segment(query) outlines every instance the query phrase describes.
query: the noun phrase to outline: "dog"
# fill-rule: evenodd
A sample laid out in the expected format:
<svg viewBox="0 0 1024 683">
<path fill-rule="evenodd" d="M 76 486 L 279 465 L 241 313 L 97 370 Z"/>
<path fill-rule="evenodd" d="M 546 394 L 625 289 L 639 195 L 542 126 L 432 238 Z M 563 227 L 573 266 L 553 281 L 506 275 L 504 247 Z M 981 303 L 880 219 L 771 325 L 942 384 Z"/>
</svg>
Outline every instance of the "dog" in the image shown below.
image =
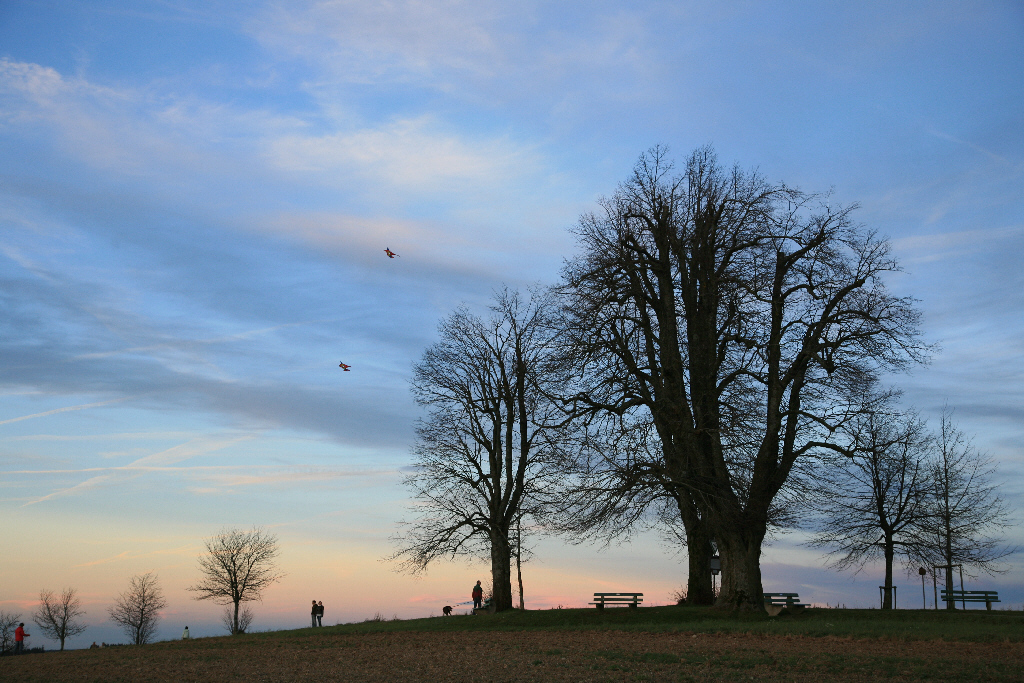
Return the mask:
<svg viewBox="0 0 1024 683">
<path fill-rule="evenodd" d="M 452 606 L 444 606 L 442 611 L 444 616 L 451 616 L 453 610 Z"/>
</svg>

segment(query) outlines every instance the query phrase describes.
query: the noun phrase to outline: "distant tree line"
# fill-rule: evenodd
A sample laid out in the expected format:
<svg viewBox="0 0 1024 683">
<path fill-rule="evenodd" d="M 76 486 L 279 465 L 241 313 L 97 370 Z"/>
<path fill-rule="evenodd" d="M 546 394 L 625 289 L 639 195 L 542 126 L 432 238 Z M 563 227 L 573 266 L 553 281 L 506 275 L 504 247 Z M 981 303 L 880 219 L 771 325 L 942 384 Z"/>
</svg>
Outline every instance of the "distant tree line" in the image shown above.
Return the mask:
<svg viewBox="0 0 1024 683">
<path fill-rule="evenodd" d="M 253 612 L 243 603 L 261 600 L 263 591 L 284 576 L 277 570 L 276 559 L 279 553 L 277 537 L 255 526 L 251 530 L 232 529 L 223 531 L 205 541 L 205 554 L 198 559 L 202 580 L 187 589 L 198 594 L 196 600 L 211 600 L 226 607 L 222 622 L 232 635 L 245 633 L 254 618 Z M 134 645 L 144 645 L 153 641 L 160 619 L 160 613 L 168 604 L 155 573 L 149 572 L 131 577 L 128 588 L 116 597 L 108 612 L 111 621 L 121 627 Z M 83 633 L 87 628 L 80 618 L 86 614 L 75 588 L 66 588 L 59 595 L 51 590 L 42 590 L 32 620 L 45 636 L 60 642 L 60 651 L 64 650 L 66 639 Z M 0 610 L 0 654 L 12 649 L 15 629 L 20 622 L 21 614 Z"/>
<path fill-rule="evenodd" d="M 439 558 L 489 557 L 496 610 L 512 608 L 511 563 L 516 561 L 521 606 L 524 533 L 564 533 L 574 540 L 625 537 L 641 524 L 662 524 L 674 530 L 688 557 L 687 601 L 740 610 L 763 610 L 760 558 L 766 536 L 794 526 L 818 526 L 813 543 L 828 550 L 833 566 L 847 569 L 881 558 L 886 564 L 885 606 L 891 606 L 892 563 L 945 565 L 948 588 L 953 564 L 991 572 L 1008 552 L 997 535 L 1009 518 L 994 482 L 994 469 L 943 413 L 939 434 L 931 435 L 918 414 L 897 408 L 898 392 L 878 389 L 881 374 L 910 370 L 933 352 L 921 338 L 914 300 L 889 293 L 884 277 L 900 269 L 887 240 L 853 220 L 856 205 L 843 206 L 742 169 L 722 167 L 710 147 L 696 149 L 677 172 L 663 147 L 642 154 L 630 177 L 575 226 L 579 254 L 566 262 L 559 284 L 524 295 L 502 289 L 484 317 L 461 308 L 439 324 L 439 339 L 414 367 L 412 394 L 428 415 L 418 424 L 414 469 L 405 482 L 413 494 L 412 516 L 395 538 L 398 567 L 417 573 Z M 712 592 L 710 559 L 720 556 L 722 580 L 719 594 Z"/>
</svg>

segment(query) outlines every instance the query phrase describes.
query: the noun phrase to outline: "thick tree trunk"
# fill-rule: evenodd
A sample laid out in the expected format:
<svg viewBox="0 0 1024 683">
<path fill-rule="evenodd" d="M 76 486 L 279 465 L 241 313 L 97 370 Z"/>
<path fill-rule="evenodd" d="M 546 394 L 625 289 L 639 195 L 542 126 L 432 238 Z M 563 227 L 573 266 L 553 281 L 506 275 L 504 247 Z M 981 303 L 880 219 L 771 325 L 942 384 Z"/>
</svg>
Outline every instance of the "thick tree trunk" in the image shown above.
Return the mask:
<svg viewBox="0 0 1024 683">
<path fill-rule="evenodd" d="M 724 528 L 716 530 L 716 539 L 722 563 L 722 578 L 721 591 L 715 604 L 717 608 L 738 611 L 765 612 L 760 565 L 761 546 L 766 530 L 745 528 L 739 524 L 736 528 Z"/>
<path fill-rule="evenodd" d="M 714 605 L 715 599 L 710 569 L 710 560 L 713 555 L 712 534 L 707 522 L 699 517 L 693 508 L 686 508 L 685 502 L 679 505 L 687 540 L 688 564 L 688 577 L 686 603 L 692 605 Z"/>
<path fill-rule="evenodd" d="M 503 536 L 500 532 L 492 530 L 490 534 L 491 550 L 492 598 L 491 609 L 498 612 L 511 609 L 513 605 L 511 579 L 511 548 L 507 536 Z"/>
<path fill-rule="evenodd" d="M 890 536 L 885 539 L 884 555 L 885 563 L 885 575 L 883 593 L 883 598 L 881 608 L 885 610 L 890 610 L 894 608 L 893 603 L 893 573 L 894 545 Z"/>
<path fill-rule="evenodd" d="M 239 607 L 240 601 L 234 601 L 234 606 L 232 628 L 232 635 L 237 635 L 239 631 Z"/>
</svg>

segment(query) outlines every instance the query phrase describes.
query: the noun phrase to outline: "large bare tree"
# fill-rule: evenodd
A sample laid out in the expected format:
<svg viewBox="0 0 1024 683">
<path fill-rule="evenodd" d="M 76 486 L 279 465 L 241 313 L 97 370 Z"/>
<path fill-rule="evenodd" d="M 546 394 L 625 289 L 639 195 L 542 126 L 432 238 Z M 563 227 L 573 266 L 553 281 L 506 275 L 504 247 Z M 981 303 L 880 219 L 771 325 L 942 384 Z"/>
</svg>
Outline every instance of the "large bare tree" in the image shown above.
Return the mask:
<svg viewBox="0 0 1024 683">
<path fill-rule="evenodd" d="M 575 231 L 583 252 L 565 268 L 563 290 L 568 297 L 567 318 L 579 376 L 585 379 L 576 401 L 620 416 L 641 408 L 649 414 L 663 451 L 649 478 L 677 503 L 686 532 L 690 565 L 689 591 L 700 603 L 710 599 L 709 557 L 714 543 L 722 558 L 722 583 L 717 605 L 763 611 L 760 553 L 777 499 L 803 458 L 830 444 L 829 434 L 850 412 L 838 399 L 879 367 L 900 368 L 923 355 L 917 336 L 918 315 L 910 300 L 887 293 L 881 276 L 898 268 L 886 241 L 852 222 L 853 206 L 829 206 L 824 198 L 765 181 L 758 173 L 720 167 L 710 147 L 692 153 L 682 174 L 675 174 L 664 149 L 656 148 L 642 156 L 630 178 L 593 214 L 584 215 Z"/>
<path fill-rule="evenodd" d="M 554 335 L 551 325 L 551 305 L 540 291 L 527 298 L 506 290 L 497 293 L 488 318 L 482 318 L 461 307 L 439 325 L 440 341 L 427 349 L 414 369 L 412 388 L 416 401 L 430 412 L 418 425 L 414 469 L 404 482 L 413 492 L 416 516 L 394 540 L 399 549 L 391 558 L 405 571 L 423 572 L 434 560 L 459 556 L 490 557 L 494 609 L 500 611 L 512 608 L 511 560 L 522 556 L 520 525 L 543 516 L 545 496 L 555 484 L 554 453 L 558 424 L 564 416 L 548 396 L 562 380 L 550 361 Z"/>
<path fill-rule="evenodd" d="M 168 606 L 155 574 L 149 572 L 131 577 L 128 588 L 116 598 L 115 603 L 108 610 L 111 620 L 120 625 L 135 645 L 143 645 L 149 643 L 155 634 L 160 617 L 159 612 Z"/>
<path fill-rule="evenodd" d="M 284 576 L 278 569 L 276 562 L 279 552 L 276 536 L 256 527 L 249 530 L 231 529 L 205 540 L 206 554 L 199 557 L 199 568 L 202 575 L 201 581 L 187 589 L 197 594 L 195 600 L 211 600 L 217 604 L 232 606 L 230 616 L 225 621 L 232 635 L 243 633 L 251 617 L 244 614 L 240 617 L 240 603 L 261 600 L 264 591 Z"/>
<path fill-rule="evenodd" d="M 1007 546 L 998 533 L 1011 525 L 1008 510 L 995 482 L 996 470 L 994 462 L 976 449 L 970 439 L 956 427 L 952 419 L 952 410 L 945 407 L 940 419 L 940 427 L 928 476 L 930 514 L 925 533 L 926 559 L 934 565 L 945 567 L 945 588 L 950 592 L 954 589 L 953 567 L 960 564 L 972 576 L 981 571 L 990 574 L 1006 571 L 998 562 L 1017 549 Z M 946 608 L 955 610 L 955 602 L 949 601 Z"/>
<path fill-rule="evenodd" d="M 818 513 L 821 527 L 809 544 L 828 549 L 833 568 L 861 570 L 867 563 L 881 559 L 884 565 L 883 609 L 893 608 L 893 565 L 898 556 L 907 567 L 914 566 L 923 554 L 922 530 L 929 520 L 928 488 L 929 458 L 933 440 L 925 422 L 915 412 L 898 408 L 896 392 L 866 393 L 857 414 L 837 431 L 837 446 L 842 450 L 833 458 L 826 458 L 819 484 L 823 488 Z"/>
<path fill-rule="evenodd" d="M 60 651 L 64 650 L 66 638 L 75 636 L 83 632 L 87 627 L 77 619 L 86 613 L 81 606 L 81 601 L 74 588 L 66 588 L 59 596 L 51 590 L 41 590 L 40 595 L 40 603 L 33 615 L 33 619 L 37 626 L 49 637 L 60 642 Z"/>
</svg>

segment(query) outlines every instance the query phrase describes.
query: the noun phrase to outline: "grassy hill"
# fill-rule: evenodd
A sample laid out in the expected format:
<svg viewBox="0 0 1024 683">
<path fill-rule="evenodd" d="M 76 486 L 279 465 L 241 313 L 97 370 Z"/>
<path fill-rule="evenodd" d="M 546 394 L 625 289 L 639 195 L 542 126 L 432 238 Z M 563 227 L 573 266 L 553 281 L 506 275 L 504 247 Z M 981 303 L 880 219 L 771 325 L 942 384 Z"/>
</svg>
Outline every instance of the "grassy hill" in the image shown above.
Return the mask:
<svg viewBox="0 0 1024 683">
<path fill-rule="evenodd" d="M 773 618 L 762 615 L 736 615 L 708 609 L 669 606 L 637 609 L 516 611 L 500 614 L 370 622 L 153 644 L 0 658 L 0 681 L 131 681 L 411 681 L 437 683 L 448 681 L 771 681 L 1024 681 L 1024 612 L 974 610 L 959 612 L 816 609 Z"/>
</svg>

